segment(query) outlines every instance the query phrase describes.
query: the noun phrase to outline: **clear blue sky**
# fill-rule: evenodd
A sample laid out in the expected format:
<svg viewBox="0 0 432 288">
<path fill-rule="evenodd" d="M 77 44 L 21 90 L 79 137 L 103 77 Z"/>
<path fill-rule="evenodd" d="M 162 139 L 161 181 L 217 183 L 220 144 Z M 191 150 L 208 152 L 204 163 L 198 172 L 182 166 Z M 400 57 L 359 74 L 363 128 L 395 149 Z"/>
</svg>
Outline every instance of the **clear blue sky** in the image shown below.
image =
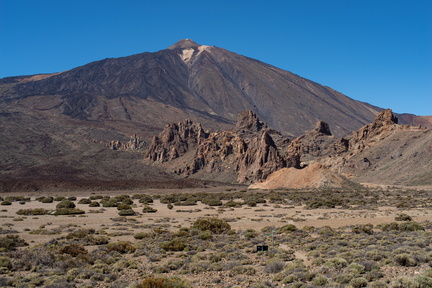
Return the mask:
<svg viewBox="0 0 432 288">
<path fill-rule="evenodd" d="M 38 0 L 0 0 L 0 77 L 64 71 L 96 60 L 164 49 L 181 39 L 189 38 L 202 45 L 214 45 L 273 65 L 335 89 L 352 98 L 385 108 L 390 108 L 399 113 L 413 113 L 419 115 L 432 115 L 432 0 L 302 0 L 260 1 L 248 0 L 194 1 L 100 0 Z"/>
</svg>

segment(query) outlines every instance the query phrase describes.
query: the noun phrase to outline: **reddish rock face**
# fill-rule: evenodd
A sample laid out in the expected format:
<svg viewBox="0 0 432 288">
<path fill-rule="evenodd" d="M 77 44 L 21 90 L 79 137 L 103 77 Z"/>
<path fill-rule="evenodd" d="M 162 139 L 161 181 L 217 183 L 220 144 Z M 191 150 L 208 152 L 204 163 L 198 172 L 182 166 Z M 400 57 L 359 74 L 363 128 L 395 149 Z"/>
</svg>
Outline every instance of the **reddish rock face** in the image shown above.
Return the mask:
<svg viewBox="0 0 432 288">
<path fill-rule="evenodd" d="M 200 125 L 187 121 L 176 124 L 169 124 L 159 136 L 155 136 L 146 154 L 147 158 L 154 162 L 169 162 L 184 155 L 189 152 L 193 153 L 192 160 L 184 167 L 177 171 L 187 176 L 203 171 L 210 173 L 217 173 L 230 170 L 237 175 L 237 181 L 241 183 L 249 183 L 265 179 L 268 175 L 281 168 L 289 166 L 299 166 L 299 157 L 282 157 L 271 135 L 274 131 L 268 129 L 266 124 L 259 120 L 254 112 L 246 111 L 239 114 L 238 120 L 234 130 L 206 134 Z M 281 143 L 289 142 L 282 139 Z M 281 137 L 277 132 L 276 136 Z"/>
<path fill-rule="evenodd" d="M 196 149 L 203 139 L 207 138 L 208 134 L 203 129 L 199 123 L 195 124 L 190 120 L 186 120 L 178 123 L 167 124 L 162 132 L 158 136 L 154 136 L 145 156 L 147 158 L 154 162 L 167 162 L 182 156 L 192 149 Z"/>
</svg>

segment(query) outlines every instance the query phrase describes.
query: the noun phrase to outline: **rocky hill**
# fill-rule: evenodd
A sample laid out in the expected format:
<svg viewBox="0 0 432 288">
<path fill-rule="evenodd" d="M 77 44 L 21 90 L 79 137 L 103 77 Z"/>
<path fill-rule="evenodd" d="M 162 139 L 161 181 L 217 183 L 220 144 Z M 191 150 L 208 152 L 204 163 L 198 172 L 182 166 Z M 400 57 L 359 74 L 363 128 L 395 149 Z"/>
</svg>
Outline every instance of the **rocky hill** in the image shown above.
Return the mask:
<svg viewBox="0 0 432 288">
<path fill-rule="evenodd" d="M 283 169 L 269 176 L 268 180 L 263 183 L 255 184 L 251 187 L 271 189 L 282 187 L 297 188 L 338 187 L 352 187 L 354 183 L 393 185 L 432 185 L 432 130 L 418 126 L 398 124 L 398 118 L 389 110 L 383 110 L 374 121 L 353 132 L 344 138 L 336 138 L 330 135 L 326 126 L 319 122 L 315 129 L 293 140 L 287 149 L 288 153 L 298 153 L 303 162 L 305 173 L 292 169 Z M 319 127 L 324 127 L 325 133 L 319 131 Z"/>
</svg>

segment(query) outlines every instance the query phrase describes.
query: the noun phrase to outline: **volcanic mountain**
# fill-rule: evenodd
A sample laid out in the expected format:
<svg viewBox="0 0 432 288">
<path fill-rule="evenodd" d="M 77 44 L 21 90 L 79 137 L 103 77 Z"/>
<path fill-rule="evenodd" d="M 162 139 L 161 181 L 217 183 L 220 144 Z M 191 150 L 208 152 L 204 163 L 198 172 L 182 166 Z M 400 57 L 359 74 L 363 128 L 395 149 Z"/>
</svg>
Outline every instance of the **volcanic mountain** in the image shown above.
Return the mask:
<svg viewBox="0 0 432 288">
<path fill-rule="evenodd" d="M 160 131 L 166 123 L 178 122 L 188 119 L 211 130 L 227 129 L 234 125 L 238 114 L 245 110 L 251 110 L 272 129 L 280 131 L 284 136 L 297 136 L 312 128 L 318 120 L 323 120 L 331 126 L 334 135 L 343 136 L 371 122 L 382 109 L 351 99 L 332 89 L 262 62 L 213 46 L 202 46 L 186 38 L 161 51 L 98 61 L 60 73 L 11 77 L 0 79 L 0 130 L 1 137 L 0 178 L 4 190 L 59 188 L 124 187 L 149 185 L 149 179 L 156 183 L 167 183 L 176 178 L 162 169 L 146 162 L 139 148 L 146 148 L 152 136 Z M 123 148 L 135 148 L 134 153 L 126 153 Z M 418 117 L 408 115 L 404 118 L 419 121 Z M 128 145 L 129 138 L 134 135 L 131 141 Z"/>
</svg>

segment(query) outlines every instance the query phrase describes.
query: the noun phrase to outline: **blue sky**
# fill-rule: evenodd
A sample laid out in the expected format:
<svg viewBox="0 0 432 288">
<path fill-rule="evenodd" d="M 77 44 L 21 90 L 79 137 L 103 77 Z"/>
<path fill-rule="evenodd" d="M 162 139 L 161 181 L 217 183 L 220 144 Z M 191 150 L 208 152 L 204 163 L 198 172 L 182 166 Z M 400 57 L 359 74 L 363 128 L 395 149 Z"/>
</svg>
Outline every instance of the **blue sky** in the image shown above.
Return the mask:
<svg viewBox="0 0 432 288">
<path fill-rule="evenodd" d="M 419 115 L 432 115 L 432 1 L 426 0 L 304 0 L 266 1 L 250 0 L 192 1 L 98 0 L 44 0 L 36 1 L 0 0 L 0 77 L 64 71 L 100 59 L 125 56 L 143 52 L 153 52 L 166 48 L 181 39 L 189 38 L 202 45 L 214 45 L 273 65 L 332 88 L 352 98 L 385 108 L 390 108 L 399 113 L 411 113 Z"/>
</svg>

